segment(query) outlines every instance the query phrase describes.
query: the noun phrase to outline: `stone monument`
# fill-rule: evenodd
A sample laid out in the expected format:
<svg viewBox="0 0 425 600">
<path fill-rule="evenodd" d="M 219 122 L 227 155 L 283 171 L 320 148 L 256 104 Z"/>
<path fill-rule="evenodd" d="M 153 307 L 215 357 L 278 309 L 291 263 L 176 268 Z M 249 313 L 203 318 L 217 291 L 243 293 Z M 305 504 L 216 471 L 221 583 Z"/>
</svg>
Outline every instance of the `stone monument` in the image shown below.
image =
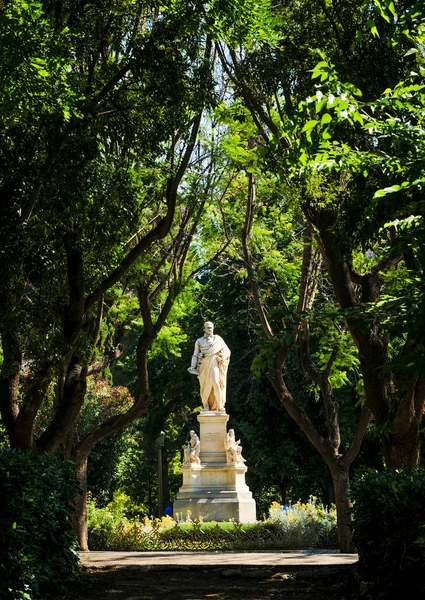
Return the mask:
<svg viewBox="0 0 425 600">
<path fill-rule="evenodd" d="M 232 519 L 236 522 L 248 523 L 256 521 L 256 509 L 255 502 L 249 489 L 245 482 L 246 462 L 242 455 L 240 440 L 236 441 L 234 429 L 227 430 L 226 425 L 229 418 L 225 411 L 227 371 L 231 352 L 222 338 L 214 333 L 214 328 L 212 322 L 205 322 L 204 327 L 204 335 L 196 341 L 189 372 L 198 376 L 203 407 L 197 418 L 200 425 L 200 436 L 191 430 L 189 443 L 183 447 L 184 453 L 182 469 L 183 484 L 178 493 L 173 508 L 175 519 L 180 516 L 184 521 L 190 515 L 190 519 L 201 518 L 205 521 L 227 521 Z"/>
</svg>

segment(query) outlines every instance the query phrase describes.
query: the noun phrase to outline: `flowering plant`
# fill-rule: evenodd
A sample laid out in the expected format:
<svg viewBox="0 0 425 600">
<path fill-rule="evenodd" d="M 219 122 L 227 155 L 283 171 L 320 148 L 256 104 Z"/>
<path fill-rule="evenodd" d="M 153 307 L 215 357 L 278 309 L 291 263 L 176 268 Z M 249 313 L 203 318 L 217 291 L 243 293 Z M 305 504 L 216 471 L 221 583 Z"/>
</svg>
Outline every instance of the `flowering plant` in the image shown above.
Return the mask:
<svg viewBox="0 0 425 600">
<path fill-rule="evenodd" d="M 298 537 L 303 540 L 302 547 L 328 547 L 330 546 L 337 547 L 337 539 L 336 526 L 337 520 L 335 504 L 330 507 L 325 507 L 320 503 L 317 502 L 317 497 L 311 495 L 307 503 L 302 503 L 300 500 L 286 508 L 277 502 L 273 502 L 269 510 L 269 520 L 273 523 L 279 524 L 289 536 Z"/>
<path fill-rule="evenodd" d="M 131 407 L 134 402 L 134 398 L 126 387 L 118 386 L 114 387 L 106 380 L 92 376 L 87 378 L 87 389 L 84 404 L 77 420 L 78 431 L 83 435 L 95 425 L 116 415 L 124 413 Z"/>
</svg>

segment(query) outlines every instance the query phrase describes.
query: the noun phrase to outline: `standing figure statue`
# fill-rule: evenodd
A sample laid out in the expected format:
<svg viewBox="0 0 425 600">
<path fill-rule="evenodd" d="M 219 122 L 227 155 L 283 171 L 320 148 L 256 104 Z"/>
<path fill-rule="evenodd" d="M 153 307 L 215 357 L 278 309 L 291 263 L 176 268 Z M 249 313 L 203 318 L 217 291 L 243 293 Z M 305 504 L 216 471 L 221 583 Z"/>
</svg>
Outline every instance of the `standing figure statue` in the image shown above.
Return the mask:
<svg viewBox="0 0 425 600">
<path fill-rule="evenodd" d="M 200 451 L 200 440 L 198 436 L 193 429 L 190 432 L 190 439 L 187 445 L 183 446 L 184 454 L 184 465 L 190 465 L 191 463 L 200 464 L 200 457 L 199 459 Z"/>
<path fill-rule="evenodd" d="M 226 392 L 226 383 L 227 371 L 230 358 L 230 351 L 223 339 L 219 336 L 214 334 L 214 327 L 212 322 L 204 322 L 204 335 L 195 341 L 195 347 L 191 365 L 188 370 L 191 373 L 197 375 L 200 383 L 200 393 L 204 410 L 225 412 Z"/>
<path fill-rule="evenodd" d="M 240 444 L 240 440 L 236 441 L 235 437 L 235 433 L 233 429 L 230 429 L 226 436 L 225 441 L 226 458 L 228 463 L 241 463 L 246 462 L 242 455 L 242 448 Z"/>
</svg>

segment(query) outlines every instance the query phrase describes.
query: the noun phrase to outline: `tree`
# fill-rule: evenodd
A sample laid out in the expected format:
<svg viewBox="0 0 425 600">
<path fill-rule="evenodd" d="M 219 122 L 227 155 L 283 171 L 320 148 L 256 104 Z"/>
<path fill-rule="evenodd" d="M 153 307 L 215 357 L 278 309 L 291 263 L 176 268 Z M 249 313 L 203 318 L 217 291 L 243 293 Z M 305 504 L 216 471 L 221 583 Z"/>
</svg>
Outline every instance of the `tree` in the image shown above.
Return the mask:
<svg viewBox="0 0 425 600">
<path fill-rule="evenodd" d="M 106 2 L 100 12 L 95 4 L 64 3 L 60 6 L 41 2 L 26 3 L 18 1 L 6 4 L 1 11 L 1 33 L 9 48 L 4 87 L 21 96 L 21 103 L 7 103 L 1 121 L 2 150 L 2 245 L 1 338 L 3 358 L 0 380 L 0 408 L 11 446 L 53 453 L 63 446 L 66 456 L 73 459 L 84 487 L 87 457 L 94 443 L 128 425 L 145 411 L 150 399 L 146 370 L 146 355 L 149 345 L 155 340 L 179 289 L 184 264 L 199 212 L 186 210 L 174 227 L 179 187 L 191 160 L 210 86 L 210 43 L 202 31 L 199 14 L 180 4 L 163 5 L 161 10 L 146 3 Z M 168 289 L 168 300 L 154 325 L 148 308 L 143 308 L 145 323 L 139 361 L 140 390 L 133 406 L 75 439 L 74 426 L 84 401 L 88 375 L 102 370 L 121 355 L 121 345 L 110 350 L 111 336 L 96 347 L 105 311 L 112 308 L 106 296 L 137 261 L 169 234 L 178 236 L 164 249 L 180 275 Z M 56 384 L 55 414 L 43 432 L 34 440 L 34 422 L 52 381 Z M 84 523 L 84 494 L 79 514 Z M 83 526 L 80 546 L 85 547 Z M 148 300 L 144 287 L 140 296 Z M 152 273 L 159 272 L 153 261 Z"/>
<path fill-rule="evenodd" d="M 315 254 L 311 229 L 306 225 L 303 237 L 302 261 L 299 288 L 295 309 L 291 309 L 285 297 L 279 289 L 280 281 L 273 270 L 274 286 L 280 294 L 283 307 L 281 322 L 283 326 L 278 326 L 277 311 L 265 306 L 270 303 L 263 299 L 271 295 L 270 287 L 265 296 L 261 293 L 253 257 L 249 247 L 250 234 L 254 217 L 255 189 L 253 177 L 250 173 L 246 220 L 242 240 L 245 260 L 252 293 L 263 329 L 268 341 L 268 377 L 284 407 L 299 426 L 325 461 L 330 471 L 332 479 L 338 518 L 338 536 L 340 549 L 344 552 L 352 552 L 351 531 L 351 508 L 349 496 L 349 470 L 360 449 L 361 443 L 371 416 L 369 409 L 363 406 L 350 443 L 343 443 L 339 419 L 339 407 L 341 400 L 336 396 L 337 379 L 348 384 L 347 370 L 351 377 L 353 369 L 340 355 L 348 350 L 344 346 L 343 326 L 337 320 L 330 324 L 340 330 L 338 339 L 328 331 L 328 348 L 314 360 L 311 351 L 310 319 L 307 315 L 313 308 L 318 288 L 318 279 L 320 275 L 320 254 Z M 308 414 L 289 390 L 282 372 L 292 346 L 299 341 L 300 342 L 301 362 L 304 373 L 317 387 L 324 405 L 326 426 L 321 434 Z M 319 358 L 323 362 L 323 366 L 317 363 Z"/>
<path fill-rule="evenodd" d="M 422 171 L 419 162 L 422 151 L 423 78 L 424 70 L 419 60 L 417 66 L 419 73 L 412 72 L 407 79 L 383 90 L 382 95 L 368 102 L 362 100 L 360 91 L 350 83 L 341 82 L 333 64 L 324 56 L 312 75 L 322 81 L 316 92 L 325 102 L 316 104 L 315 122 L 319 130 L 309 136 L 304 164 L 312 179 L 323 182 L 335 179 L 339 188 L 359 201 L 356 207 L 343 200 L 339 206 L 323 203 L 320 208 L 307 193 L 306 204 L 310 220 L 317 229 L 328 262 L 334 290 L 358 349 L 364 380 L 366 399 L 380 429 L 387 468 L 416 468 L 420 463 L 420 427 L 425 408 L 425 393 L 422 373 L 424 340 L 422 335 L 423 211 L 421 204 Z M 418 24 L 407 12 L 396 17 L 402 28 L 406 27 L 411 44 L 419 44 Z M 413 18 L 421 24 L 423 16 L 418 8 Z M 417 52 L 415 46 L 406 52 L 406 61 Z M 346 139 L 359 140 L 363 135 L 363 143 L 356 147 Z M 347 132 L 342 139 L 339 131 L 342 121 Z M 351 230 L 347 231 L 347 217 L 353 219 Z M 361 260 L 361 248 L 366 251 L 367 261 Z M 336 214 L 337 209 L 345 211 L 345 219 Z M 335 96 L 335 103 L 328 99 Z"/>
<path fill-rule="evenodd" d="M 274 12 L 273 36 L 269 44 L 258 41 L 240 52 L 228 37 L 228 49 L 218 46 L 223 66 L 236 91 L 250 111 L 258 130 L 258 138 L 264 146 L 266 166 L 288 183 L 298 196 L 306 221 L 310 224 L 327 266 L 334 293 L 353 340 L 359 349 L 360 364 L 364 379 L 367 406 L 372 410 L 381 430 L 386 463 L 389 468 L 417 466 L 419 454 L 419 425 L 423 412 L 423 382 L 420 376 L 410 377 L 406 369 L 390 375 L 393 355 L 397 354 L 401 339 L 389 343 L 385 319 L 372 306 L 378 307 L 385 284 L 396 268 L 402 272 L 406 264 L 399 237 L 393 235 L 393 228 L 387 228 L 390 238 L 387 242 L 380 228 L 387 222 L 388 203 L 382 203 L 373 214 L 376 220 L 366 219 L 373 194 L 386 185 L 385 176 L 378 168 L 366 170 L 351 153 L 352 168 L 348 169 L 343 159 L 346 148 L 357 148 L 369 154 L 381 155 L 389 141 L 365 134 L 362 117 L 348 98 L 361 89 L 366 102 L 365 111 L 370 119 L 375 100 L 387 89 L 393 89 L 412 67 L 415 53 L 409 50 L 410 40 L 421 18 L 421 8 L 400 2 L 400 13 L 396 16 L 393 2 L 375 3 L 350 2 L 345 4 L 316 2 L 312 3 L 290 3 L 290 12 Z M 416 355 L 422 344 L 408 336 L 402 339 L 401 358 Z M 329 86 L 323 85 L 332 69 L 332 63 L 350 84 Z M 299 55 L 296 48 L 326 49 L 321 62 L 315 67 L 314 51 Z M 360 59 L 366 52 L 379 58 L 364 68 Z M 307 26 L 314 21 L 322 23 L 326 38 Z M 368 247 L 376 258 L 369 267 L 362 259 Z M 389 164 L 395 156 L 392 152 L 388 157 Z M 362 273 L 355 264 L 366 267 Z M 328 171 L 329 160 L 335 168 Z M 306 22 L 300 13 L 308 15 Z M 369 320 L 362 318 L 367 312 Z"/>
<path fill-rule="evenodd" d="M 255 362 L 257 369 L 268 370 L 268 377 L 284 407 L 326 462 L 332 478 L 338 514 L 339 540 L 341 549 L 349 552 L 351 548 L 351 517 L 349 495 L 349 470 L 358 452 L 370 418 L 370 411 L 366 408 L 351 411 L 357 425 L 342 438 L 338 412 L 340 403 L 358 403 L 355 382 L 356 352 L 344 332 L 344 322 L 337 314 L 333 315 L 330 303 L 334 300 L 329 293 L 320 251 L 314 241 L 311 228 L 306 224 L 295 192 L 279 183 L 276 177 L 264 163 L 264 147 L 256 134 L 255 125 L 248 112 L 239 102 L 229 107 L 220 107 L 218 111 L 222 123 L 228 130 L 222 145 L 226 150 L 230 165 L 238 170 L 233 191 L 234 212 L 239 215 L 243 209 L 244 193 L 248 195 L 245 223 L 235 217 L 235 224 L 239 233 L 253 301 L 263 330 L 263 345 Z M 311 420 L 314 410 L 305 408 L 298 397 L 291 393 L 282 371 L 292 350 L 300 344 L 301 365 L 304 374 L 318 391 L 324 407 L 323 422 Z M 352 392 L 338 397 L 336 389 L 351 385 Z M 259 181 L 261 196 L 256 200 L 254 178 Z M 314 326 L 319 335 L 311 335 L 310 328 Z M 313 357 L 313 343 L 316 351 Z M 318 337 L 322 338 L 318 347 Z"/>
</svg>

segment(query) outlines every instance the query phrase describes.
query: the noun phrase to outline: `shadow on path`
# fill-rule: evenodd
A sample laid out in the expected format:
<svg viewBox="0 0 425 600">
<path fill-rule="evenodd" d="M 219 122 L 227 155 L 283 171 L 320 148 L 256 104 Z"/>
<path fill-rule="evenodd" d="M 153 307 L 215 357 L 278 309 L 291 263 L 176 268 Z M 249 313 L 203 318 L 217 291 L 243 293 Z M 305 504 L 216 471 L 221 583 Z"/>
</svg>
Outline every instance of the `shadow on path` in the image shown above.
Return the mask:
<svg viewBox="0 0 425 600">
<path fill-rule="evenodd" d="M 70 586 L 66 593 L 46 596 L 44 600 L 215 600 L 351 600 L 352 576 L 353 566 L 348 564 L 325 565 L 243 566 L 221 566 L 204 564 L 200 566 L 178 565 L 124 566 L 111 566 L 100 568 L 87 568 L 78 582 Z"/>
</svg>

